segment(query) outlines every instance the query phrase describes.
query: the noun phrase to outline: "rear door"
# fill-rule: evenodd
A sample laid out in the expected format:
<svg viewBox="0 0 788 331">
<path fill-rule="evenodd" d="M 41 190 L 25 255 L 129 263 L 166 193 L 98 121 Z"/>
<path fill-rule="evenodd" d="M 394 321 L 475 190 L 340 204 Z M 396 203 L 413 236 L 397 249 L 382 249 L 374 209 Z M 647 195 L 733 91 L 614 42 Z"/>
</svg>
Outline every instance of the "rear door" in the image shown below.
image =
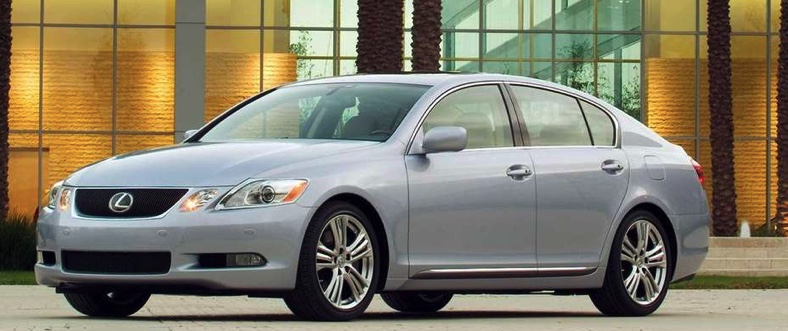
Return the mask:
<svg viewBox="0 0 788 331">
<path fill-rule="evenodd" d="M 554 270 L 559 272 L 577 267 L 592 268 L 598 266 L 606 237 L 627 190 L 629 175 L 629 169 L 625 153 L 617 147 L 615 122 L 609 114 L 594 105 L 558 91 L 528 86 L 511 85 L 510 89 L 523 125 L 522 130 L 533 160 L 537 189 L 537 258 L 540 271 Z"/>
</svg>

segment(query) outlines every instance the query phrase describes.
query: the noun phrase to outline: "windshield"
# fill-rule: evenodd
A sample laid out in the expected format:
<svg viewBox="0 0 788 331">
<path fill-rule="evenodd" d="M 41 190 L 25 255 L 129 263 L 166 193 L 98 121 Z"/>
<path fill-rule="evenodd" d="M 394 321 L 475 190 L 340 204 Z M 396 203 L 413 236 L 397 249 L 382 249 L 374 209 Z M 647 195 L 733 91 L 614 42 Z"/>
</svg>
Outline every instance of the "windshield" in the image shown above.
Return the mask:
<svg viewBox="0 0 788 331">
<path fill-rule="evenodd" d="M 286 87 L 273 91 L 253 101 L 234 112 L 215 125 L 199 139 L 204 142 L 268 139 L 289 139 L 293 138 L 314 139 L 331 139 L 385 141 L 394 131 L 418 99 L 428 90 L 430 86 L 386 83 L 353 83 L 349 84 L 321 84 Z"/>
</svg>

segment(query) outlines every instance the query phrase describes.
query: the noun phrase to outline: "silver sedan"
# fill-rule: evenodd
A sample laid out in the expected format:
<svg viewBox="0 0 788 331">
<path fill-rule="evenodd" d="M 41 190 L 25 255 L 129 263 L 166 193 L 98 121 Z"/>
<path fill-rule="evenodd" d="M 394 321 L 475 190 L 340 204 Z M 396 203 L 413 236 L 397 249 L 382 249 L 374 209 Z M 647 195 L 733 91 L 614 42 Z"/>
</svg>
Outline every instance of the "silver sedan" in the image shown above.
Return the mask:
<svg viewBox="0 0 788 331">
<path fill-rule="evenodd" d="M 691 278 L 707 255 L 709 218 L 701 167 L 678 146 L 671 144 L 625 113 L 592 96 L 548 82 L 519 77 L 483 74 L 409 74 L 348 76 L 299 82 L 269 90 L 237 105 L 198 130 L 188 132 L 181 144 L 119 155 L 82 168 L 51 188 L 49 205 L 42 208 L 38 224 L 38 262 L 35 268 L 38 283 L 57 289 L 77 311 L 90 316 L 129 316 L 142 308 L 152 294 L 233 295 L 283 298 L 295 315 L 312 320 L 350 320 L 361 315 L 377 292 L 392 309 L 408 312 L 436 312 L 448 304 L 453 294 L 552 292 L 556 294 L 587 294 L 602 314 L 639 317 L 654 312 L 665 299 L 669 283 Z"/>
</svg>

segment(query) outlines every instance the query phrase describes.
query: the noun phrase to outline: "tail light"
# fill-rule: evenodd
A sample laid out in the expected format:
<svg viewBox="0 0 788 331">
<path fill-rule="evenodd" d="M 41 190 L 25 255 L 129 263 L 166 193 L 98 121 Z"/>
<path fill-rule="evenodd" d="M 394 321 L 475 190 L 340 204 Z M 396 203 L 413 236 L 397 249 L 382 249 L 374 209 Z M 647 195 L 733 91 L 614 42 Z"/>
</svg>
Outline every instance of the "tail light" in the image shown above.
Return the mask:
<svg viewBox="0 0 788 331">
<path fill-rule="evenodd" d="M 699 184 L 703 185 L 705 181 L 705 177 L 704 175 L 702 166 L 697 162 L 693 159 L 691 159 L 691 161 L 693 168 L 694 168 L 698 178 Z"/>
</svg>

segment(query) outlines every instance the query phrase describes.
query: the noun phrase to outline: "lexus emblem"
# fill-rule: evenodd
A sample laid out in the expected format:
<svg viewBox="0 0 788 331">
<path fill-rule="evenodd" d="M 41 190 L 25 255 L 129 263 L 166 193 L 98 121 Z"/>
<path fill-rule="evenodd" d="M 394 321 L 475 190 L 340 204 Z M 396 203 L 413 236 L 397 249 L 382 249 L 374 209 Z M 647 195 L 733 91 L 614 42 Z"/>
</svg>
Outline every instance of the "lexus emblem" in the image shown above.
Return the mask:
<svg viewBox="0 0 788 331">
<path fill-rule="evenodd" d="M 109 201 L 109 209 L 116 213 L 124 213 L 130 209 L 134 201 L 133 197 L 130 193 L 124 192 L 119 192 L 111 197 Z"/>
</svg>

